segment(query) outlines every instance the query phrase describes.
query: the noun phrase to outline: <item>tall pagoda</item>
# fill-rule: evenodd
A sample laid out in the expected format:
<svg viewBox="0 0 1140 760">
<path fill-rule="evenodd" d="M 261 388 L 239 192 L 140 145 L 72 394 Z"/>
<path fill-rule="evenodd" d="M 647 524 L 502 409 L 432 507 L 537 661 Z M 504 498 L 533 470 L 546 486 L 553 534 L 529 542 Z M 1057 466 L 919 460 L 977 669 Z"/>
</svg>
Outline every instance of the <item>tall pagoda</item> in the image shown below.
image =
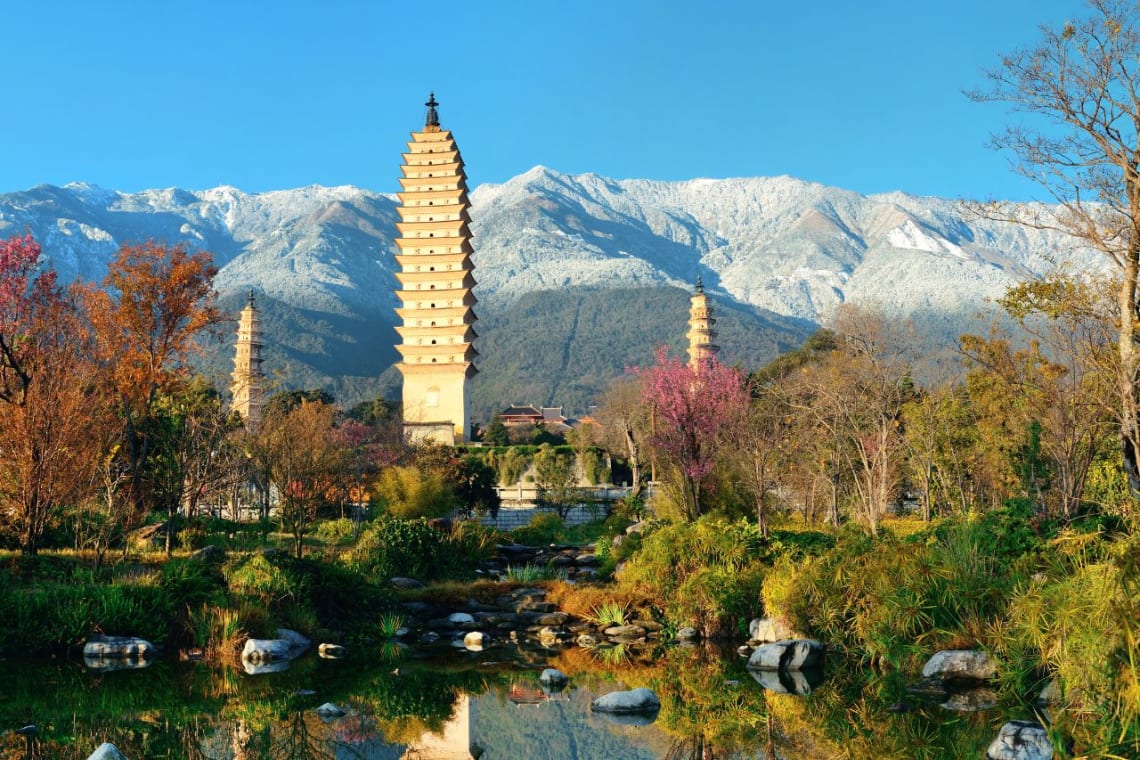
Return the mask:
<svg viewBox="0 0 1140 760">
<path fill-rule="evenodd" d="M 468 440 L 469 418 L 466 381 L 476 373 L 474 340 L 475 304 L 469 205 L 463 161 L 450 131 L 441 129 L 434 93 L 427 100 L 425 124 L 421 132 L 413 132 L 403 155 L 397 244 L 398 290 L 400 326 L 396 328 L 401 340 L 397 347 L 402 359 L 397 365 L 403 377 L 403 413 L 405 437 L 411 442 L 432 441 L 450 445 Z"/>
<path fill-rule="evenodd" d="M 698 371 L 712 360 L 720 348 L 715 342 L 717 335 L 711 302 L 703 287 L 702 278 L 698 275 L 696 286 L 690 298 L 690 306 L 689 327 L 687 335 L 689 343 L 689 364 L 691 368 Z"/>
<path fill-rule="evenodd" d="M 234 370 L 232 374 L 231 390 L 233 398 L 232 409 L 240 414 L 247 428 L 251 430 L 256 428 L 260 422 L 264 396 L 264 374 L 262 369 L 261 346 L 261 332 L 258 314 L 255 304 L 254 293 L 252 288 L 249 293 L 247 303 L 240 315 L 235 347 Z"/>
</svg>

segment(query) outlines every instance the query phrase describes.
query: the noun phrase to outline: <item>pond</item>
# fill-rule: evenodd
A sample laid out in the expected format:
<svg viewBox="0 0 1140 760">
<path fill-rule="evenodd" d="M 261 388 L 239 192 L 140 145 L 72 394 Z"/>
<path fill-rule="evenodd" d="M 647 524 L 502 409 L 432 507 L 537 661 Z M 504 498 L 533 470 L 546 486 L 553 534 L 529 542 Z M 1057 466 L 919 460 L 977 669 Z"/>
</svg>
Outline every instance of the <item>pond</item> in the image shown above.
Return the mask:
<svg viewBox="0 0 1140 760">
<path fill-rule="evenodd" d="M 662 758 L 944 758 L 981 757 L 1003 722 L 1032 715 L 1014 704 L 976 711 L 952 710 L 907 692 L 902 679 L 873 675 L 838 662 L 804 681 L 753 678 L 738 655 L 706 649 L 676 647 L 650 652 L 584 650 L 532 651 L 498 648 L 476 653 L 450 648 L 425 653 L 384 646 L 345 660 L 323 660 L 309 653 L 281 672 L 251 676 L 236 667 L 160 661 L 144 669 L 96 673 L 75 662 L 0 663 L 4 686 L 0 694 L 0 745 L 4 757 L 84 759 L 103 741 L 113 742 L 128 758 L 197 758 L 213 760 L 253 760 L 257 758 L 512 758 L 543 759 Z M 661 700 L 660 712 L 646 718 L 615 718 L 591 711 L 590 703 L 597 695 L 635 686 L 651 687 Z M 564 690 L 543 689 L 537 677 L 544 667 L 557 667 L 571 678 Z M 39 738 L 30 749 L 13 729 L 35 723 Z M 321 715 L 317 709 L 329 702 L 345 714 Z M 811 688 L 805 697 L 778 691 Z"/>
</svg>

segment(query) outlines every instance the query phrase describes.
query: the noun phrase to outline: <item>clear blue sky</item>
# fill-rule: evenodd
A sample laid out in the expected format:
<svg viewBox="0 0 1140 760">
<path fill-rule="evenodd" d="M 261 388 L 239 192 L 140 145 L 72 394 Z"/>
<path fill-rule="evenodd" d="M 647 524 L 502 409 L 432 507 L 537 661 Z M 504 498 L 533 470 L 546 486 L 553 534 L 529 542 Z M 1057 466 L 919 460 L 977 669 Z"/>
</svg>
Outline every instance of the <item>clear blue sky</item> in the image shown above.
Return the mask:
<svg viewBox="0 0 1140 760">
<path fill-rule="evenodd" d="M 1008 172 L 1006 158 L 986 148 L 987 136 L 1011 118 L 1001 106 L 972 104 L 962 94 L 1001 53 L 1037 40 L 1037 25 L 1084 14 L 1080 0 L 895 0 L 741 1 L 555 0 L 453 2 L 200 0 L 184 3 L 109 0 L 5 1 L 0 12 L 3 116 L 0 120 L 0 192 L 78 180 L 124 190 L 177 186 L 196 190 L 226 183 L 247 191 L 348 184 L 394 193 L 403 140 L 423 123 L 423 101 L 435 89 L 443 125 L 455 132 L 473 184 L 503 181 L 539 163 L 566 172 L 592 172 L 616 178 L 678 179 L 785 174 L 867 193 L 899 189 L 918 194 L 1024 199 L 1043 195 Z"/>
</svg>

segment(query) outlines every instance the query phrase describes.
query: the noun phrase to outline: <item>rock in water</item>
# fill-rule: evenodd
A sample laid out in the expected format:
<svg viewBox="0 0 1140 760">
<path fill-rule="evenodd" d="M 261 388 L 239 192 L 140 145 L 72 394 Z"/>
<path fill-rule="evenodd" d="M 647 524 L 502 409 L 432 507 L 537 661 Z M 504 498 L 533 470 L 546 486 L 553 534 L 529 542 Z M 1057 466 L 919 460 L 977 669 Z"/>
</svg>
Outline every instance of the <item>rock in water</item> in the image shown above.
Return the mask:
<svg viewBox="0 0 1140 760">
<path fill-rule="evenodd" d="M 545 668 L 542 672 L 539 678 L 540 683 L 550 685 L 565 684 L 568 678 L 559 670 L 552 668 Z"/>
<path fill-rule="evenodd" d="M 127 760 L 126 756 L 122 754 L 114 744 L 110 743 L 102 743 L 86 760 Z"/>
<path fill-rule="evenodd" d="M 984 652 L 977 650 L 943 650 L 935 653 L 923 667 L 922 674 L 923 678 L 935 678 L 943 680 L 958 680 L 987 681 L 993 679 L 997 674 L 997 664 Z"/>
<path fill-rule="evenodd" d="M 796 639 L 779 641 L 760 645 L 751 655 L 747 667 L 753 670 L 799 670 L 817 667 L 823 662 L 823 647 L 819 642 L 808 639 Z"/>
<path fill-rule="evenodd" d="M 638 688 L 628 691 L 620 691 L 612 692 L 596 699 L 591 704 L 591 710 L 598 712 L 621 714 L 641 714 L 655 712 L 660 709 L 660 703 L 658 697 L 650 690 L 646 688 Z"/>
<path fill-rule="evenodd" d="M 989 746 L 986 753 L 987 760 L 1051 760 L 1053 756 L 1053 746 L 1044 728 L 1036 723 L 1024 721 L 1011 721 L 1002 726 L 997 737 Z"/>
</svg>

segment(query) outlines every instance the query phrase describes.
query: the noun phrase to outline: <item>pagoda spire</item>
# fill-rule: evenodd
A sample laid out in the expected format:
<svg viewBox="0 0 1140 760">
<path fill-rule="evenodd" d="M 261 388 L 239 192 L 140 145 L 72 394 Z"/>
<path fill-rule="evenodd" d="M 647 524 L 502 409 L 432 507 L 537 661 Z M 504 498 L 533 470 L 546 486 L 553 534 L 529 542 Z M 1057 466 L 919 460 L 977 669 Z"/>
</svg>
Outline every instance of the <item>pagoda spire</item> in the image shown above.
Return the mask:
<svg viewBox="0 0 1140 760">
<path fill-rule="evenodd" d="M 429 100 L 424 104 L 427 109 L 425 117 L 425 131 L 438 131 L 440 127 L 437 109 L 439 104 L 435 99 L 433 91 L 429 91 Z"/>
<path fill-rule="evenodd" d="M 463 161 L 450 131 L 439 128 L 437 102 L 431 92 L 423 131 L 412 133 L 403 157 L 396 254 L 400 326 L 396 328 L 400 340 L 396 347 L 401 359 L 397 366 L 403 376 L 403 413 L 405 437 L 412 442 L 431 441 L 447 444 L 466 441 L 469 434 L 467 380 L 475 374 L 474 285 L 469 207 Z"/>
</svg>

